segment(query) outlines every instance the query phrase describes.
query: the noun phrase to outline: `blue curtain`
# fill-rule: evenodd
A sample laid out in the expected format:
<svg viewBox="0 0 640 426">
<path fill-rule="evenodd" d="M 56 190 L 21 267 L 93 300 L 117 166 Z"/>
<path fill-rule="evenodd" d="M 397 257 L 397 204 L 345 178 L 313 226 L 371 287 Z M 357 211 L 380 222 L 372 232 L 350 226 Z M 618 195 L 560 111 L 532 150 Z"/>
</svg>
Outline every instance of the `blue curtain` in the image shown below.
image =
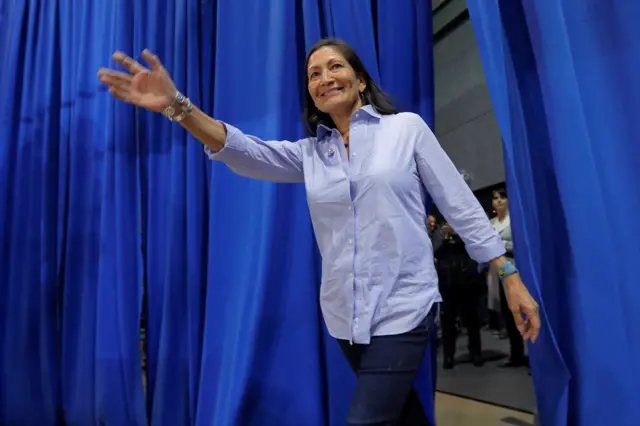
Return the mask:
<svg viewBox="0 0 640 426">
<path fill-rule="evenodd" d="M 637 71 L 640 67 L 640 41 L 634 28 L 640 13 L 640 3 L 622 0 L 600 1 L 566 0 L 547 1 L 467 0 L 498 122 L 502 131 L 517 255 L 526 282 L 541 302 L 544 325 L 539 344 L 530 347 L 541 424 L 593 426 L 606 424 L 635 425 L 640 414 L 636 397 L 640 392 L 640 341 L 635 327 L 640 321 L 640 299 L 636 268 L 639 249 L 640 222 L 635 217 L 640 208 L 640 170 L 636 164 L 640 154 L 640 83 Z"/>
<path fill-rule="evenodd" d="M 0 82 L 3 101 L 1 106 L 0 147 L 0 325 L 2 332 L 0 352 L 0 423 L 7 425 L 41 426 L 63 424 L 72 425 L 106 424 L 119 425 L 141 425 L 146 423 L 140 361 L 139 316 L 141 297 L 141 273 L 138 159 L 133 108 L 111 102 L 106 94 L 99 93 L 95 72 L 116 45 L 132 49 L 132 2 L 6 1 L 2 39 L 5 64 Z"/>
<path fill-rule="evenodd" d="M 0 322 L 2 329 L 0 340 L 0 421 L 35 425 L 42 421 L 52 424 L 56 418 L 59 399 L 57 369 L 58 365 L 56 259 L 56 190 L 48 193 L 41 189 L 42 183 L 56 175 L 57 171 L 48 165 L 48 157 L 55 155 L 59 147 L 47 141 L 49 134 L 59 133 L 59 107 L 49 111 L 46 107 L 49 102 L 58 102 L 60 95 L 50 85 L 45 89 L 34 83 L 40 79 L 59 78 L 51 57 L 47 51 L 54 39 L 37 46 L 34 20 L 41 14 L 52 13 L 44 4 L 3 4 L 5 14 L 0 41 L 5 65 L 0 82 L 0 89 L 4 95 L 0 110 L 2 117 L 0 135 L 0 274 Z M 41 32 L 54 33 L 51 22 L 41 22 Z M 40 409 L 35 413 L 31 403 L 39 404 Z"/>
<path fill-rule="evenodd" d="M 302 69 L 306 50 L 323 36 L 339 36 L 354 45 L 373 75 L 403 109 L 417 112 L 433 124 L 432 49 L 431 11 L 427 2 L 312 0 L 282 2 L 248 1 L 151 0 L 103 2 L 91 1 L 0 0 L 0 51 L 8 60 L 0 85 L 3 94 L 0 134 L 0 311 L 0 423 L 10 426 L 99 425 L 156 425 L 300 425 L 342 425 L 355 381 L 334 340 L 327 335 L 318 306 L 319 258 L 310 223 L 303 186 L 256 182 L 233 175 L 225 166 L 207 161 L 199 143 L 163 118 L 113 101 L 101 89 L 95 74 L 117 48 L 137 56 L 146 47 L 160 55 L 181 90 L 208 113 L 264 138 L 302 138 L 301 105 L 303 92 Z M 141 374 L 139 326 L 143 290 L 147 296 L 146 312 L 148 369 L 146 407 Z M 426 361 L 416 384 L 433 419 L 432 363 Z"/>
</svg>

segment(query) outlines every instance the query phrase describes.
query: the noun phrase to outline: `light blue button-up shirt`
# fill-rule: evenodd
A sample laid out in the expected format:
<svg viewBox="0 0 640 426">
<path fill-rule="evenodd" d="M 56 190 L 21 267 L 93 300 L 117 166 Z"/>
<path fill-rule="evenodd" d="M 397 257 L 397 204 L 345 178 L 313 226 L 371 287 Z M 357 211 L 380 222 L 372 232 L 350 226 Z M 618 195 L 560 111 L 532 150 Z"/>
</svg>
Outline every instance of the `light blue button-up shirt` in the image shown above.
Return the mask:
<svg viewBox="0 0 640 426">
<path fill-rule="evenodd" d="M 350 159 L 338 130 L 319 126 L 317 136 L 296 141 L 266 141 L 244 134 L 238 129 L 226 123 L 227 137 L 224 148 L 216 153 L 206 148 L 209 158 L 225 163 L 235 172 L 245 177 L 278 182 L 304 182 L 312 221 L 322 258 L 321 309 L 330 334 L 337 338 L 368 345 L 372 336 L 398 334 L 414 329 L 426 316 L 434 304 L 442 300 L 439 292 L 432 247 L 426 228 L 426 205 L 429 194 L 443 215 L 464 241 L 471 257 L 479 263 L 485 263 L 506 253 L 502 243 L 479 203 L 424 121 L 417 114 L 380 115 L 372 106 L 366 106 L 353 114 L 350 126 Z"/>
</svg>

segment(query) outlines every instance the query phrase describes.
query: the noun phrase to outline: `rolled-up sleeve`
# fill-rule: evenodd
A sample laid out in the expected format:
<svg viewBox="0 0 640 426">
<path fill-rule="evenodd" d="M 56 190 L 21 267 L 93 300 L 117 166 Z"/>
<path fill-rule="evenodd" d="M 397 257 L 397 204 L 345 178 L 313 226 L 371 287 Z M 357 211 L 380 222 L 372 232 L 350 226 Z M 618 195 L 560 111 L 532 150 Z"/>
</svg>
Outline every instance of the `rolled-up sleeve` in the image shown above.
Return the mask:
<svg viewBox="0 0 640 426">
<path fill-rule="evenodd" d="M 245 177 L 267 181 L 297 183 L 304 181 L 302 152 L 304 144 L 309 142 L 305 139 L 294 142 L 290 141 L 264 141 L 254 136 L 245 135 L 241 130 L 227 123 L 223 123 L 227 131 L 225 145 L 221 150 L 216 152 L 205 146 L 205 151 L 210 159 L 224 163 L 235 173 Z"/>
<path fill-rule="evenodd" d="M 415 158 L 418 170 L 422 183 L 434 201 L 440 212 L 465 243 L 465 247 L 471 258 L 480 263 L 485 263 L 505 254 L 505 249 L 499 236 L 492 226 L 485 212 L 477 199 L 453 163 L 442 148 L 433 133 L 423 120 L 416 116 L 416 132 Z"/>
</svg>

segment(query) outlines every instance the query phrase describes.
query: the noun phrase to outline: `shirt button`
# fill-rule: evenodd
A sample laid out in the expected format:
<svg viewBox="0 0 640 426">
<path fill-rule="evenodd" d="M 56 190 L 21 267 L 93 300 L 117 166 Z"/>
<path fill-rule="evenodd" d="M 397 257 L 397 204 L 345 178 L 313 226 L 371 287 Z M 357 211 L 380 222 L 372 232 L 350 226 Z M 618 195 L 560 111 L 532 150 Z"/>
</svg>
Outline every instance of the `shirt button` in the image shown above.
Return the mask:
<svg viewBox="0 0 640 426">
<path fill-rule="evenodd" d="M 352 211 L 353 207 L 352 209 L 352 206 L 349 206 L 348 209 L 350 211 Z"/>
<path fill-rule="evenodd" d="M 359 117 L 359 113 L 356 113 L 355 116 L 357 119 Z"/>
<path fill-rule="evenodd" d="M 355 157 L 356 155 L 355 151 L 354 153 L 353 151 L 351 154 L 352 157 Z"/>
<path fill-rule="evenodd" d="M 348 241 L 349 244 L 352 244 L 353 242 L 352 238 L 351 240 L 350 238 Z"/>
</svg>

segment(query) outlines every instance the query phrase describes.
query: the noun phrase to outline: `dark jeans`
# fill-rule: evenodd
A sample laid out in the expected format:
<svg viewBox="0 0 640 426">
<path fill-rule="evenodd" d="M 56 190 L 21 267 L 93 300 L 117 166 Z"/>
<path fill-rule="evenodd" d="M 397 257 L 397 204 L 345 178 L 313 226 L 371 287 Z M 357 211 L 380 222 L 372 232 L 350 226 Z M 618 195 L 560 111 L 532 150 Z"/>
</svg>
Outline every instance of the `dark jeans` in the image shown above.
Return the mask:
<svg viewBox="0 0 640 426">
<path fill-rule="evenodd" d="M 517 328 L 513 315 L 509 308 L 503 285 L 500 283 L 500 290 L 501 308 L 503 319 L 510 343 L 510 360 L 515 361 L 520 361 L 524 360 L 524 342 L 518 329 Z"/>
<path fill-rule="evenodd" d="M 413 384 L 419 368 L 425 356 L 425 350 L 430 341 L 430 333 L 435 332 L 435 321 L 438 310 L 437 304 L 417 328 L 399 335 L 373 336 L 369 345 L 355 344 L 351 345 L 347 340 L 337 340 L 351 367 L 357 375 L 357 383 L 347 418 L 347 426 L 429 426 L 428 420 Z"/>
<path fill-rule="evenodd" d="M 474 282 L 468 283 L 448 283 L 440 287 L 441 294 L 443 299 L 442 308 L 442 330 L 443 354 L 445 358 L 452 358 L 455 356 L 457 333 L 457 320 L 459 314 L 468 334 L 468 345 L 469 351 L 472 356 L 481 354 L 480 316 L 478 304 L 482 294 L 483 289 L 481 284 Z"/>
</svg>

